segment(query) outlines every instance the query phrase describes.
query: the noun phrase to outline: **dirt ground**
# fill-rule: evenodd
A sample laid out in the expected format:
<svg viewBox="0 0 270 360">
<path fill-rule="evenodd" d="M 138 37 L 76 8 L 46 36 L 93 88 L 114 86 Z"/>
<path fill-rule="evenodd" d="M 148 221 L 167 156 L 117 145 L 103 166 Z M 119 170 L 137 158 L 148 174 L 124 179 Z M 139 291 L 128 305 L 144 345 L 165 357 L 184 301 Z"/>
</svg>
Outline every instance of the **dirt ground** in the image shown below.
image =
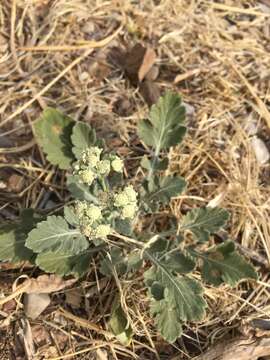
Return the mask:
<svg viewBox="0 0 270 360">
<path fill-rule="evenodd" d="M 136 161 L 138 139 L 135 126 L 147 113 L 150 106 L 166 88 L 180 93 L 186 105 L 188 134 L 181 146 L 170 153 L 171 170 L 187 179 L 188 187 L 185 193 L 172 201 L 172 210 L 181 217 L 180 210 L 210 204 L 223 207 L 232 212 L 228 229 L 229 237 L 237 242 L 240 252 L 252 261 L 261 275 L 257 284 L 246 282 L 232 289 L 225 285 L 217 288 L 206 286 L 206 298 L 209 308 L 203 322 L 186 326 L 182 337 L 173 345 L 167 344 L 157 333 L 149 314 L 141 274 L 134 280 L 123 285 L 126 302 L 132 305 L 130 315 L 135 336 L 131 345 L 126 347 L 90 328 L 88 322 L 98 325 L 100 329 L 105 329 L 115 289 L 114 281 L 98 278 L 95 263 L 81 282 L 54 294 L 50 305 L 40 317 L 32 321 L 25 318 L 20 296 L 12 299 L 0 308 L 0 360 L 31 358 L 31 343 L 35 348 L 35 359 L 160 359 L 169 360 L 192 359 L 225 359 L 225 350 L 214 346 L 242 337 L 258 342 L 269 337 L 270 305 L 269 286 L 270 236 L 270 169 L 269 160 L 270 136 L 270 0 L 226 0 L 222 1 L 190 0 L 100 1 L 96 0 L 0 0 L 0 222 L 15 219 L 22 208 L 36 208 L 48 213 L 62 206 L 67 197 L 64 187 L 64 174 L 46 162 L 32 135 L 32 125 L 46 106 L 57 107 L 75 119 L 88 122 L 128 161 Z M 141 82 L 134 78 L 132 71 L 136 57 L 131 48 L 136 45 L 155 50 L 154 68 L 150 77 Z M 15 292 L 14 282 L 20 276 L 34 274 L 31 267 L 2 264 L 0 276 L 1 286 L 0 293 L 1 299 Z M 260 356 L 270 355 L 269 346 L 262 344 L 264 351 L 242 359 L 256 359 Z M 209 349 L 214 349 L 215 354 L 203 356 Z"/>
</svg>

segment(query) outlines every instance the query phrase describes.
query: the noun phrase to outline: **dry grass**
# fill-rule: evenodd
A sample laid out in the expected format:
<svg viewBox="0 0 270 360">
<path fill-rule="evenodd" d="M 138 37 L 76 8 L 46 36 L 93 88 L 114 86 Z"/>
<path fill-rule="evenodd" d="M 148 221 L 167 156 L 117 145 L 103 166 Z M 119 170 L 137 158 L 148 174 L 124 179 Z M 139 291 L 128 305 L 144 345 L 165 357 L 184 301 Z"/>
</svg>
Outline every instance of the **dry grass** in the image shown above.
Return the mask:
<svg viewBox="0 0 270 360">
<path fill-rule="evenodd" d="M 254 250 L 268 266 L 270 259 L 270 196 L 269 164 L 262 166 L 256 160 L 245 125 L 252 120 L 258 124 L 258 135 L 269 142 L 270 128 L 270 114 L 268 110 L 270 102 L 270 48 L 269 44 L 270 24 L 270 8 L 261 7 L 261 1 L 225 0 L 220 2 L 193 0 L 136 1 L 60 0 L 2 0 L 0 7 L 0 130 L 5 140 L 10 139 L 12 148 L 6 150 L 2 139 L 0 145 L 1 219 L 16 217 L 20 208 L 29 207 L 54 210 L 65 201 L 64 176 L 46 162 L 33 141 L 31 126 L 45 106 L 58 107 L 77 120 L 89 121 L 114 146 L 120 146 L 120 150 L 130 160 L 139 156 L 132 145 L 136 136 L 136 124 L 148 111 L 138 91 L 131 86 L 120 71 L 106 62 L 106 55 L 110 47 L 141 42 L 153 46 L 157 52 L 160 71 L 158 83 L 161 89 L 173 89 L 182 94 L 184 101 L 194 107 L 196 113 L 189 117 L 189 133 L 182 146 L 171 153 L 172 171 L 180 173 L 190 182 L 186 193 L 172 202 L 172 209 L 179 217 L 182 210 L 214 201 L 218 205 L 229 209 L 232 215 L 228 231 L 230 236 L 252 255 Z M 122 291 L 129 310 L 137 340 L 126 350 L 117 343 L 76 324 L 80 315 L 105 326 L 104 320 L 109 313 L 114 288 L 111 282 L 100 289 L 92 283 L 97 277 L 94 265 L 88 276 L 81 285 L 83 290 L 97 289 L 91 298 L 87 297 L 86 310 L 66 326 L 55 324 L 53 315 L 56 309 L 39 321 L 52 331 L 55 325 L 69 338 L 64 353 L 55 345 L 58 350 L 54 359 L 72 358 L 63 355 L 74 354 L 73 358 L 84 359 L 96 358 L 96 348 L 106 349 L 111 359 L 137 358 L 142 359 L 188 359 L 229 335 L 245 330 L 245 326 L 254 318 L 269 318 L 270 310 L 268 272 L 261 267 L 261 281 L 255 286 L 238 286 L 235 290 L 224 286 L 217 288 L 207 287 L 206 292 L 209 308 L 205 321 L 200 324 L 189 324 L 182 340 L 173 346 L 166 345 L 157 335 L 147 314 L 147 304 L 141 284 L 143 278 L 122 282 Z M 114 102 L 123 97 L 130 99 L 135 104 L 132 113 L 121 117 L 112 111 Z M 2 277 L 9 283 L 17 277 L 20 270 L 16 268 L 13 273 L 9 269 Z M 120 33 L 106 45 L 93 42 L 107 38 L 122 25 Z M 23 185 L 15 189 L 20 177 Z M 12 174 L 18 174 L 14 181 L 9 180 Z"/>
</svg>

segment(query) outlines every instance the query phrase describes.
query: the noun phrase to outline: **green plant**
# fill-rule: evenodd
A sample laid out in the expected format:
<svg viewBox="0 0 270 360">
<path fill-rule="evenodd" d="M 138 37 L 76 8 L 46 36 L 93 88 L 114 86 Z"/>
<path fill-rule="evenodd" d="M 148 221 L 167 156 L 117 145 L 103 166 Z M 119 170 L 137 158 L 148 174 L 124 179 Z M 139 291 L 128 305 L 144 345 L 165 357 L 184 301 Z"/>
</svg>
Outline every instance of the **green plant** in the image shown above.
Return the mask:
<svg viewBox="0 0 270 360">
<path fill-rule="evenodd" d="M 30 261 L 45 271 L 62 275 L 72 275 L 79 277 L 86 273 L 93 255 L 100 257 L 100 273 L 107 275 L 131 276 L 134 272 L 141 268 L 145 269 L 144 278 L 150 300 L 150 311 L 162 336 L 170 342 L 174 342 L 181 333 L 184 322 L 202 320 L 205 314 L 206 302 L 203 296 L 203 285 L 194 274 L 194 270 L 199 271 L 204 282 L 218 286 L 223 282 L 233 286 L 241 280 L 247 278 L 256 279 L 257 275 L 252 266 L 236 252 L 234 242 L 229 240 L 205 251 L 205 243 L 227 223 L 228 211 L 218 208 L 196 208 L 190 211 L 179 220 L 170 214 L 166 206 L 173 197 L 179 196 L 186 186 L 185 180 L 179 176 L 166 176 L 164 171 L 169 167 L 167 154 L 171 147 L 180 144 L 186 132 L 184 108 L 181 104 L 181 98 L 176 94 L 167 92 L 150 111 L 149 119 L 141 121 L 138 128 L 139 137 L 148 148 L 148 156 L 142 157 L 141 166 L 144 172 L 143 180 L 137 179 L 133 185 L 130 180 L 123 177 L 123 162 L 117 155 L 107 152 L 105 144 L 97 139 L 95 131 L 86 123 L 76 122 L 54 109 L 46 109 L 40 119 L 34 124 L 35 137 L 51 163 L 69 171 L 67 177 L 67 188 L 72 196 L 72 200 L 64 208 L 63 214 L 53 215 L 43 219 L 31 210 L 24 210 L 18 223 L 2 226 L 0 236 L 0 260 L 5 261 Z M 122 308 L 119 303 L 114 306 L 111 328 L 120 336 L 121 342 L 130 337 L 131 331 Z M 158 231 L 156 220 L 163 215 L 167 217 L 166 228 Z M 139 224 L 143 224 L 144 231 L 139 231 Z M 188 233 L 189 245 L 185 245 Z"/>
</svg>

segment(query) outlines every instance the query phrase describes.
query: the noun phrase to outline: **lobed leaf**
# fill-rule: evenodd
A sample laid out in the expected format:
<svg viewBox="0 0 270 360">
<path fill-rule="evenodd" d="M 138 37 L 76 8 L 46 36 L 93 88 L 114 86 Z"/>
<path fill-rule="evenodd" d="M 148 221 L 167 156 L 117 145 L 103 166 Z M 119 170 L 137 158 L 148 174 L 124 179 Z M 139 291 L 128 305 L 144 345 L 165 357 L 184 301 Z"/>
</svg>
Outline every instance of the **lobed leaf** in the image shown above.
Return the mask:
<svg viewBox="0 0 270 360">
<path fill-rule="evenodd" d="M 49 216 L 46 221 L 38 223 L 37 227 L 30 232 L 27 238 L 26 242 L 26 246 L 34 251 L 38 253 L 50 251 L 55 253 L 60 252 L 67 253 L 75 255 L 87 249 L 89 244 L 86 238 L 82 235 L 78 229 L 73 230 L 69 228 L 68 224 L 64 218 L 60 216 Z"/>
<path fill-rule="evenodd" d="M 74 122 L 72 119 L 66 116 L 59 111 L 55 109 L 51 108 L 46 108 L 43 112 L 40 118 L 34 124 L 34 131 L 36 139 L 38 143 L 46 154 L 49 162 L 54 165 L 58 165 L 60 169 L 68 169 L 71 163 L 74 159 L 72 151 L 72 145 L 70 139 Z"/>
<path fill-rule="evenodd" d="M 236 252 L 234 243 L 231 241 L 226 241 L 226 242 L 204 253 L 199 255 L 203 260 L 202 275 L 205 281 L 216 286 L 217 286 L 224 282 L 231 286 L 235 286 L 240 280 L 249 278 L 252 279 L 257 279 L 257 274 L 255 270 L 252 265 L 248 263 L 245 259 Z"/>
<path fill-rule="evenodd" d="M 139 137 L 145 144 L 154 148 L 155 150 L 155 154 L 158 155 L 160 150 L 167 149 L 180 143 L 182 140 L 186 132 L 186 127 L 184 126 L 185 114 L 185 109 L 181 102 L 181 98 L 178 94 L 170 92 L 166 92 L 164 96 L 160 98 L 157 104 L 153 105 L 150 112 L 149 120 L 143 120 L 139 123 L 138 130 Z"/>
<path fill-rule="evenodd" d="M 181 323 L 188 321 L 197 321 L 202 319 L 205 313 L 206 302 L 203 298 L 203 288 L 198 282 L 190 278 L 176 275 L 167 268 L 166 264 L 148 253 L 148 257 L 154 265 L 144 274 L 146 285 L 150 288 L 150 292 L 154 295 L 151 300 L 151 313 L 155 318 L 157 326 L 163 337 L 170 342 L 174 342 L 177 337 L 181 335 Z M 170 319 L 171 325 L 169 327 L 168 317 Z"/>
<path fill-rule="evenodd" d="M 184 230 L 188 229 L 194 234 L 199 241 L 204 242 L 209 240 L 209 236 L 214 233 L 221 229 L 226 223 L 229 217 L 229 213 L 225 210 L 220 208 L 211 208 L 206 207 L 204 208 L 197 208 L 192 210 L 183 218 L 180 229 Z"/>
<path fill-rule="evenodd" d="M 89 147 L 94 145 L 96 142 L 96 135 L 95 130 L 90 127 L 87 123 L 81 122 L 80 121 L 75 124 L 73 128 L 71 137 L 72 143 L 73 144 L 72 151 L 76 158 L 79 159 L 81 155 L 81 153 Z"/>
</svg>

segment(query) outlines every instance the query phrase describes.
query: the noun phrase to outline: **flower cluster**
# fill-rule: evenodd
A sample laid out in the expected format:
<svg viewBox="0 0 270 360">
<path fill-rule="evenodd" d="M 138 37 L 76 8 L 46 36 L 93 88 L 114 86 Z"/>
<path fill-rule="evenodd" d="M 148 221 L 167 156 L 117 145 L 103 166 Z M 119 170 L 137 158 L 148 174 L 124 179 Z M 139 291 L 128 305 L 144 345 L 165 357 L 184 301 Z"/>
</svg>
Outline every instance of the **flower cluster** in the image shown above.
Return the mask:
<svg viewBox="0 0 270 360">
<path fill-rule="evenodd" d="M 79 219 L 80 227 L 83 234 L 88 237 L 99 238 L 99 237 L 103 238 L 109 235 L 111 231 L 111 228 L 109 224 L 104 223 L 104 219 L 102 213 L 102 208 L 96 205 L 87 203 L 86 201 L 78 201 L 75 207 L 75 212 Z"/>
<path fill-rule="evenodd" d="M 137 209 L 137 194 L 133 188 L 132 186 L 126 186 L 123 191 L 120 192 L 115 195 L 114 196 L 114 206 L 120 210 L 122 218 L 126 218 L 133 219 L 135 216 Z"/>
<path fill-rule="evenodd" d="M 81 158 L 75 163 L 74 168 L 73 174 L 78 176 L 81 182 L 90 186 L 94 180 L 101 177 L 108 176 L 111 170 L 118 172 L 121 172 L 123 168 L 123 161 L 119 157 L 115 155 L 111 155 L 106 158 L 101 159 L 102 152 L 103 150 L 98 147 L 91 147 L 82 152 Z"/>
</svg>

